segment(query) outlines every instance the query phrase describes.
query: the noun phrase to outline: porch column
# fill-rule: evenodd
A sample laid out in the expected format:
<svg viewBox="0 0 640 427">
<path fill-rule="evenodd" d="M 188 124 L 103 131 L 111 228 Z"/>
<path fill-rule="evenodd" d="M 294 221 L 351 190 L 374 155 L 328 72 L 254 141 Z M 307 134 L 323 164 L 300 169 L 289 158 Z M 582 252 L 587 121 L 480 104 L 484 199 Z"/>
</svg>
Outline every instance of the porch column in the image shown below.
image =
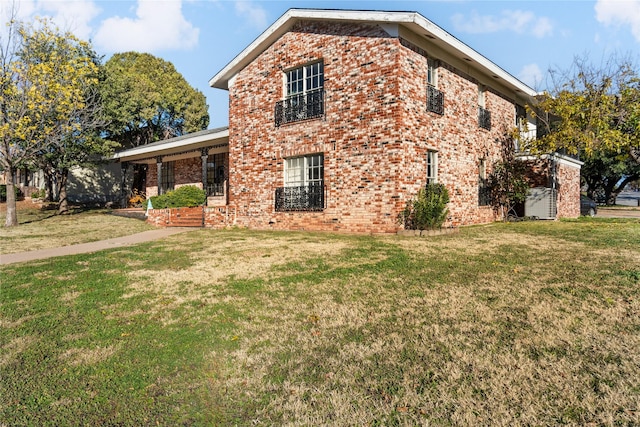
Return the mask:
<svg viewBox="0 0 640 427">
<path fill-rule="evenodd" d="M 129 197 L 127 186 L 127 175 L 129 168 L 129 162 L 121 162 L 121 174 L 120 191 L 121 197 L 120 204 L 122 208 L 127 208 L 128 204 L 128 195 Z"/>
<path fill-rule="evenodd" d="M 202 181 L 203 189 L 205 193 L 206 196 L 210 196 L 209 195 L 207 187 L 207 170 L 208 152 L 208 148 L 203 148 L 201 151 L 201 155 L 202 177 Z"/>
<path fill-rule="evenodd" d="M 160 195 L 164 193 L 162 186 L 162 158 L 163 157 L 159 156 L 156 158 L 157 166 L 157 179 L 158 195 Z"/>
</svg>

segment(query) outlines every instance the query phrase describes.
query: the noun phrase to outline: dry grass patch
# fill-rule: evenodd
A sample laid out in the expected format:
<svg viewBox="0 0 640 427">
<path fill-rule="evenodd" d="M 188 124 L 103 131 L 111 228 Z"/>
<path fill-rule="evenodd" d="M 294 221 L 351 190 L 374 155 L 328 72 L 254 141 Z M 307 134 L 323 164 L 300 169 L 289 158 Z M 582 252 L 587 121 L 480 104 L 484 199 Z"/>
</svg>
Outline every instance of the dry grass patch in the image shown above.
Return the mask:
<svg viewBox="0 0 640 427">
<path fill-rule="evenodd" d="M 2 351 L 0 354 L 0 368 L 14 362 L 19 355 L 29 347 L 34 345 L 38 340 L 36 337 L 30 336 L 19 336 L 21 337 L 16 337 L 1 347 Z"/>
<path fill-rule="evenodd" d="M 60 359 L 73 366 L 86 365 L 93 365 L 104 361 L 113 355 L 118 350 L 117 346 L 111 346 L 107 347 L 99 347 L 91 349 L 83 348 L 70 348 L 60 355 Z"/>
<path fill-rule="evenodd" d="M 32 208 L 18 211 L 19 226 L 10 228 L 0 227 L 0 238 L 3 242 L 0 246 L 0 254 L 7 254 L 72 245 L 123 236 L 152 229 L 153 227 L 140 220 L 115 216 L 103 210 L 85 211 L 79 211 L 70 215 L 55 215 L 50 211 L 41 211 Z M 0 213 L 0 221 L 4 222 L 4 213 Z"/>
</svg>

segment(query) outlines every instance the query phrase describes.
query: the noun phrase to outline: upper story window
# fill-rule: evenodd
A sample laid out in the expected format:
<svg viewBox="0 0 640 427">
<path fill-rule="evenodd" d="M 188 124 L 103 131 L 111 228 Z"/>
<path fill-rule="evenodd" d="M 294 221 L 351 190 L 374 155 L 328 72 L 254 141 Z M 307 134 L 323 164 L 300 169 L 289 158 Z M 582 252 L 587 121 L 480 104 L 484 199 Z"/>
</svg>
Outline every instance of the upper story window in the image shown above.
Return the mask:
<svg viewBox="0 0 640 427">
<path fill-rule="evenodd" d="M 433 112 L 442 115 L 444 114 L 444 93 L 437 89 L 437 62 L 432 59 L 427 59 L 427 111 Z"/>
<path fill-rule="evenodd" d="M 490 111 L 486 109 L 486 89 L 483 85 L 478 85 L 478 123 L 479 127 L 489 130 L 491 129 L 491 115 Z"/>
<path fill-rule="evenodd" d="M 320 117 L 324 115 L 324 66 L 322 61 L 289 70 L 285 74 L 285 99 L 276 103 L 275 110 L 275 122 L 276 126 L 296 121 Z"/>
<path fill-rule="evenodd" d="M 285 160 L 284 171 L 284 187 L 276 188 L 275 201 L 275 211 L 319 211 L 324 209 L 324 158 L 323 154 L 314 154 L 312 155 L 289 158 Z"/>
</svg>

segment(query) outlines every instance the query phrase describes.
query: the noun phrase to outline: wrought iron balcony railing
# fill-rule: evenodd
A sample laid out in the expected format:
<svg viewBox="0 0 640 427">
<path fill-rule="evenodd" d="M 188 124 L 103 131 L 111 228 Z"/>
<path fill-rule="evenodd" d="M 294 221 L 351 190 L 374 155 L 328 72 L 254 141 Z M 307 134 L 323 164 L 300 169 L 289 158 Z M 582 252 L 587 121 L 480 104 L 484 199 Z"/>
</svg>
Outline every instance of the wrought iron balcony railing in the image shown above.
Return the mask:
<svg viewBox="0 0 640 427">
<path fill-rule="evenodd" d="M 435 86 L 427 85 L 427 111 L 433 112 L 440 115 L 444 115 L 444 93 L 434 87 Z"/>
<path fill-rule="evenodd" d="M 478 107 L 478 121 L 479 127 L 483 128 L 487 130 L 491 130 L 491 112 L 488 110 L 482 107 Z"/>
<path fill-rule="evenodd" d="M 291 96 L 283 100 L 277 102 L 275 106 L 275 125 L 278 126 L 288 123 L 321 117 L 324 115 L 324 89 L 320 89 Z"/>
<path fill-rule="evenodd" d="M 322 211 L 325 206 L 325 188 L 323 184 L 319 183 L 306 186 L 280 187 L 276 188 L 275 197 L 275 210 L 280 212 L 291 211 Z"/>
</svg>

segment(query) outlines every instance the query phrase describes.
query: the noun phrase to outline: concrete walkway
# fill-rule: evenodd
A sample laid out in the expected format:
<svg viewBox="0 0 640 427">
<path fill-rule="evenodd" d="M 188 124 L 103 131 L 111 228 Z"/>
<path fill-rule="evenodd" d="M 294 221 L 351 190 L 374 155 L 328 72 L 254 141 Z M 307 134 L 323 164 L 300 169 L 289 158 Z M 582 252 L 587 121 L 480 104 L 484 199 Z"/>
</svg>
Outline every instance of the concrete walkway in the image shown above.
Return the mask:
<svg viewBox="0 0 640 427">
<path fill-rule="evenodd" d="M 3 265 L 44 259 L 53 257 L 95 252 L 107 249 L 119 248 L 159 239 L 187 231 L 193 231 L 195 228 L 176 228 L 160 228 L 126 236 L 99 241 L 40 250 L 18 253 L 0 255 L 0 265 Z"/>
</svg>

